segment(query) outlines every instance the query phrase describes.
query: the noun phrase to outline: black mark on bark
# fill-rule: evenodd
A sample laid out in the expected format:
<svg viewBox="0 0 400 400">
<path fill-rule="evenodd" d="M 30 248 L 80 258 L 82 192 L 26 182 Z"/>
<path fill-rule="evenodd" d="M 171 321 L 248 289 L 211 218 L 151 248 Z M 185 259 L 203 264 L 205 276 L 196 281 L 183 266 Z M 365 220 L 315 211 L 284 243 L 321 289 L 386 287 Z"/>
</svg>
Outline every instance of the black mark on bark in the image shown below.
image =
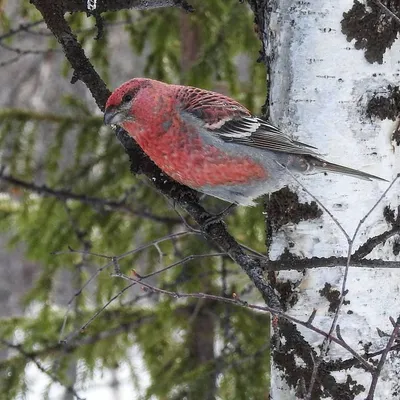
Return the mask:
<svg viewBox="0 0 400 400">
<path fill-rule="evenodd" d="M 368 0 L 366 4 L 361 4 L 359 1 L 355 0 L 353 6 L 348 12 L 343 14 L 343 19 L 341 22 L 342 28 L 342 32 L 346 37 L 349 42 L 355 38 L 355 49 L 365 49 L 365 57 L 368 62 L 372 63 L 377 62 L 382 64 L 383 60 L 383 55 L 387 49 L 391 47 L 396 38 L 400 28 L 399 24 L 392 18 L 383 13 L 381 8 L 371 0 Z M 394 14 L 399 14 L 400 8 L 400 2 L 396 1 L 387 1 L 386 5 Z"/>
</svg>

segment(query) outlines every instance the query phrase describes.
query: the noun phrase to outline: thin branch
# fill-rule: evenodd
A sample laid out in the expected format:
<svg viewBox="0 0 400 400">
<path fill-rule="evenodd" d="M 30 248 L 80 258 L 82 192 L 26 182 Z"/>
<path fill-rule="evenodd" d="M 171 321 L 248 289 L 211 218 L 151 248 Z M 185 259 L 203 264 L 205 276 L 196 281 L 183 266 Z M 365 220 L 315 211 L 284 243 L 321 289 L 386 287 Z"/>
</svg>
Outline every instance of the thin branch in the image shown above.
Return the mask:
<svg viewBox="0 0 400 400">
<path fill-rule="evenodd" d="M 322 344 L 320 354 L 317 360 L 313 360 L 313 369 L 308 390 L 305 396 L 306 400 L 311 399 L 312 394 L 316 380 L 319 367 L 329 350 L 329 346 L 333 338 L 332 333 L 335 331 L 340 312 L 347 292 L 347 282 L 350 266 L 352 254 L 352 247 L 360 229 L 366 220 L 376 208 L 391 189 L 400 176 L 400 173 L 395 177 L 388 187 L 382 194 L 374 205 L 359 222 L 352 237 L 351 238 L 339 222 L 321 201 L 308 190 L 294 175 L 291 171 L 285 168 L 286 172 L 302 187 L 304 191 L 312 197 L 329 216 L 346 238 L 348 245 L 347 257 L 345 269 L 343 277 L 340 297 L 330 329 Z"/>
<path fill-rule="evenodd" d="M 92 322 L 113 302 L 129 289 L 137 283 L 131 283 L 125 287 L 112 297 L 99 309 L 91 316 L 89 320 L 76 331 L 73 332 L 63 339 L 60 339 L 60 343 L 65 344 L 69 343 L 69 341 L 76 337 L 79 333 L 83 333 Z M 64 328 L 65 324 L 63 324 Z M 63 334 L 63 332 L 60 333 Z"/>
<path fill-rule="evenodd" d="M 10 65 L 18 61 L 21 57 L 22 56 L 18 55 L 10 59 L 0 62 L 0 67 L 4 67 L 8 65 Z"/>
<path fill-rule="evenodd" d="M 225 253 L 211 253 L 209 254 L 191 255 L 171 264 L 166 267 L 144 276 L 139 276 L 135 271 L 135 275 L 138 279 L 125 287 L 121 290 L 115 295 L 106 302 L 98 311 L 96 311 L 86 323 L 80 327 L 80 329 L 67 336 L 65 339 L 61 339 L 62 343 L 66 343 L 74 337 L 80 332 L 85 331 L 88 326 L 114 301 L 125 293 L 129 289 L 133 286 L 142 281 L 148 278 L 164 272 L 176 266 L 184 264 L 194 259 L 221 256 L 225 255 Z M 118 276 L 122 275 L 119 269 L 117 261 L 117 257 L 113 257 L 113 263 L 115 267 L 113 276 Z M 64 318 L 63 327 L 61 333 L 62 336 L 65 326 L 66 318 Z M 74 296 L 74 298 L 81 293 L 83 289 L 81 289 Z M 84 287 L 88 285 L 85 283 Z M 72 299 L 69 304 L 74 300 Z"/>
<path fill-rule="evenodd" d="M 381 202 L 396 182 L 400 176 L 398 174 L 393 180 L 388 187 L 382 194 L 373 206 L 367 213 L 359 222 L 355 230 L 352 238 L 348 242 L 348 252 L 347 261 L 343 278 L 340 298 L 330 330 L 329 335 L 330 336 L 336 328 L 337 321 L 339 317 L 339 314 L 345 298 L 347 291 L 347 282 L 348 274 L 351 262 L 352 252 L 352 248 L 355 240 L 361 227 L 367 219 Z M 328 349 L 326 347 L 326 352 Z"/>
<path fill-rule="evenodd" d="M 5 33 L 1 35 L 0 36 L 0 41 L 1 41 L 21 32 L 25 32 L 27 31 L 31 28 L 44 23 L 44 21 L 42 18 L 41 20 L 26 24 L 21 24 L 16 28 L 12 29 Z"/>
<path fill-rule="evenodd" d="M 328 208 L 314 195 L 307 189 L 303 183 L 301 183 L 291 171 L 285 167 L 284 168 L 285 170 L 308 195 L 313 198 L 316 203 L 326 212 L 342 233 L 348 242 L 351 240 L 350 237 L 340 223 Z M 279 166 L 283 166 L 281 164 L 277 163 Z"/>
<path fill-rule="evenodd" d="M 398 317 L 391 334 L 386 347 L 383 352 L 375 372 L 372 376 L 372 379 L 368 395 L 366 400 L 373 400 L 376 387 L 378 380 L 387 357 L 389 352 L 393 345 L 394 341 L 398 338 L 400 329 L 400 317 Z"/>
<path fill-rule="evenodd" d="M 70 11 L 88 11 L 85 9 L 86 2 L 79 0 L 72 0 L 55 3 L 53 0 L 32 0 L 31 2 L 38 10 L 42 15 L 47 26 L 52 32 L 61 45 L 67 59 L 74 70 L 74 77 L 83 81 L 94 96 L 98 106 L 103 111 L 107 99 L 111 93 L 107 88 L 105 84 L 86 56 L 83 49 L 77 40 L 76 36 L 72 32 L 70 27 L 64 17 L 65 12 Z M 74 4 L 80 7 L 78 9 L 68 9 Z M 104 6 L 104 0 L 98 6 Z M 113 1 L 116 3 L 119 1 Z"/>
<path fill-rule="evenodd" d="M 220 252 L 219 253 L 197 254 L 190 255 L 167 266 L 159 270 L 157 270 L 153 272 L 143 276 L 141 276 L 141 280 L 160 274 L 176 266 L 185 264 L 192 260 L 201 258 L 218 257 L 226 256 L 228 254 Z"/>
<path fill-rule="evenodd" d="M 159 8 L 174 7 L 182 8 L 184 10 L 188 12 L 192 12 L 195 10 L 184 0 L 102 0 L 97 2 L 96 13 L 102 13 L 108 11 L 115 11 L 131 9 L 144 10 Z M 70 12 L 87 12 L 86 1 L 78 0 L 62 0 L 62 7 L 63 13 Z"/>
<path fill-rule="evenodd" d="M 386 196 L 387 194 L 391 189 L 400 177 L 400 174 L 396 174 L 398 175 L 395 177 L 387 188 L 366 215 L 360 220 L 358 225 L 354 233 L 352 240 L 353 240 L 353 242 L 357 235 L 359 230 L 366 220 L 381 202 Z"/>
<path fill-rule="evenodd" d="M 104 21 L 104 27 L 110 29 L 116 27 L 131 25 L 135 21 L 131 18 L 129 19 L 117 21 Z M 29 28 L 25 31 L 31 35 L 41 36 L 48 37 L 54 37 L 53 33 L 46 29 L 47 30 L 32 30 Z M 75 29 L 74 32 L 76 34 L 88 34 L 96 32 L 96 26 L 92 26 L 87 28 Z"/>
<path fill-rule="evenodd" d="M 74 250 L 70 248 L 67 252 L 63 251 L 52 253 L 55 255 L 69 254 L 73 253 L 85 255 L 89 255 L 97 257 L 105 258 L 111 261 L 96 270 L 76 293 L 72 297 L 67 304 L 67 309 L 64 316 L 62 327 L 60 333 L 60 341 L 65 342 L 66 339 L 62 339 L 66 325 L 68 316 L 70 311 L 72 307 L 73 302 L 94 279 L 103 271 L 111 266 L 115 267 L 115 263 L 124 258 L 167 240 L 185 235 L 196 234 L 193 232 L 185 231 L 167 235 L 145 244 L 134 249 L 124 253 L 117 256 L 109 256 L 102 254 L 95 253 L 87 251 Z"/>
<path fill-rule="evenodd" d="M 102 122 L 102 118 L 97 115 L 81 116 L 50 113 L 51 112 L 36 112 L 32 110 L 25 109 L 7 108 L 0 108 L 0 118 L 3 119 L 11 118 L 18 119 L 25 119 L 23 120 L 31 119 L 37 121 L 44 122 L 57 123 L 67 123 L 72 125 L 85 124 L 95 124 L 99 126 Z"/>
<path fill-rule="evenodd" d="M 120 211 L 143 218 L 149 219 L 155 222 L 168 223 L 177 223 L 180 221 L 176 218 L 158 216 L 143 210 L 135 210 L 128 202 L 123 201 L 103 199 L 82 194 L 78 194 L 65 190 L 52 189 L 45 185 L 36 185 L 35 183 L 27 182 L 9 175 L 5 175 L 4 173 L 0 173 L 0 180 L 4 181 L 16 186 L 23 188 L 40 195 L 52 197 L 65 201 L 68 200 L 75 200 L 91 206 L 95 208 L 102 208 L 106 210 L 111 210 Z"/>
<path fill-rule="evenodd" d="M 342 347 L 346 349 L 346 350 L 350 352 L 353 350 L 352 349 L 343 338 L 341 334 L 340 326 L 338 325 L 336 325 L 336 335 L 339 340 L 341 340 L 342 344 Z M 371 373 L 375 371 L 375 370 L 372 365 L 368 363 L 368 362 L 364 357 L 360 356 L 356 359 L 366 368 L 367 371 L 371 372 Z"/>
<path fill-rule="evenodd" d="M 107 330 L 103 329 L 94 335 L 84 335 L 73 341 L 71 341 L 66 344 L 59 342 L 54 343 L 46 347 L 37 349 L 30 351 L 25 351 L 25 357 L 31 358 L 42 357 L 66 352 L 70 353 L 87 345 L 92 345 L 98 342 L 118 335 L 125 332 L 131 333 L 130 332 L 144 323 L 154 320 L 154 315 L 139 318 L 134 321 L 126 323 L 123 323 L 114 328 Z M 0 360 L 0 369 L 4 367 L 4 363 L 10 361 L 10 359 Z M 14 346 L 22 346 L 22 344 L 18 344 Z"/>
<path fill-rule="evenodd" d="M 373 206 L 364 216 L 359 222 L 357 226 L 351 239 L 348 237 L 348 252 L 346 265 L 343 278 L 340 296 L 339 303 L 336 309 L 335 313 L 328 336 L 324 341 L 319 359 L 319 363 L 321 363 L 324 356 L 328 353 L 332 335 L 333 331 L 341 332 L 337 328 L 337 324 L 339 317 L 339 315 L 347 293 L 347 281 L 350 267 L 351 263 L 352 251 L 353 245 L 356 238 L 361 227 L 368 218 L 376 208 L 379 205 L 398 179 L 400 175 L 397 175 L 393 180 L 388 187 L 382 194 Z M 311 396 L 313 386 L 310 386 L 309 395 L 311 399 Z"/>
<path fill-rule="evenodd" d="M 76 391 L 73 386 L 64 383 L 54 374 L 49 370 L 44 367 L 36 358 L 36 357 L 29 353 L 24 350 L 22 344 L 14 344 L 4 339 L 0 339 L 0 342 L 7 347 L 16 350 L 24 357 L 29 360 L 33 362 L 39 370 L 50 378 L 54 382 L 59 384 L 63 387 L 70 393 L 75 396 L 77 400 L 86 400 L 80 396 Z"/>
<path fill-rule="evenodd" d="M 392 237 L 400 233 L 400 226 L 394 225 L 392 228 L 386 231 L 381 234 L 368 238 L 366 242 L 362 245 L 353 253 L 352 258 L 352 267 L 354 259 L 361 259 L 365 257 L 377 246 L 383 243 Z"/>
<path fill-rule="evenodd" d="M 312 351 L 310 353 L 311 360 L 312 358 L 313 368 L 310 380 L 309 389 L 305 394 L 304 397 L 305 400 L 309 400 L 311 399 L 312 391 L 314 387 L 318 375 L 318 371 L 322 362 L 322 357 L 318 357 L 317 361 Z M 305 381 L 304 383 L 304 390 L 305 388 Z"/>
<path fill-rule="evenodd" d="M 384 353 L 386 350 L 386 346 L 385 348 L 371 353 L 365 353 L 364 356 L 366 358 L 373 358 Z M 390 351 L 399 351 L 400 349 L 400 343 L 392 346 L 389 350 Z"/>
<path fill-rule="evenodd" d="M 17 54 L 22 56 L 23 55 L 33 54 L 38 55 L 46 55 L 50 53 L 54 53 L 61 52 L 61 50 L 59 49 L 53 49 L 49 48 L 43 49 L 22 49 L 10 46 L 0 42 L 0 47 L 4 48 L 6 50 Z"/>
<path fill-rule="evenodd" d="M 123 274 L 115 274 L 114 276 L 118 277 L 133 283 L 139 284 L 151 291 L 163 294 L 175 298 L 191 298 L 206 299 L 214 301 L 218 301 L 259 311 L 269 312 L 273 315 L 276 315 L 286 320 L 305 327 L 326 338 L 328 338 L 332 341 L 343 347 L 368 370 L 372 370 L 373 368 L 367 361 L 354 350 L 349 347 L 345 342 L 333 336 L 331 338 L 328 333 L 313 325 L 306 321 L 299 320 L 299 319 L 287 314 L 280 310 L 272 308 L 268 306 L 261 306 L 249 303 L 241 300 L 236 296 L 232 298 L 225 297 L 203 293 L 185 293 L 158 288 L 145 282 L 143 282 L 136 278 L 133 278 Z"/>
<path fill-rule="evenodd" d="M 272 260 L 268 262 L 267 268 L 271 271 L 294 270 L 300 270 L 327 267 L 333 268 L 342 265 L 346 265 L 347 257 L 338 257 L 334 256 L 330 257 L 322 257 L 300 258 L 290 253 L 286 252 L 277 260 Z M 355 260 L 352 258 L 351 266 L 358 268 L 400 268 L 400 261 L 389 261 L 378 259 L 367 259 Z"/>
</svg>

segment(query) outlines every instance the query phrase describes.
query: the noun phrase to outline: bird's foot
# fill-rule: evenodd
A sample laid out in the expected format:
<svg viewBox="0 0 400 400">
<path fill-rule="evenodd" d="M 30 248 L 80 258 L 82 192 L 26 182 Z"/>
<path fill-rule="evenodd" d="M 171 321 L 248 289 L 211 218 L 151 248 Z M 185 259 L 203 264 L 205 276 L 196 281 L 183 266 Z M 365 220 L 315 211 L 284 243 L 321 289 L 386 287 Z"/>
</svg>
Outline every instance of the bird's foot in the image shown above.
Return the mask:
<svg viewBox="0 0 400 400">
<path fill-rule="evenodd" d="M 237 203 L 232 203 L 222 211 L 220 213 L 210 216 L 208 216 L 204 223 L 202 225 L 203 230 L 207 230 L 210 226 L 211 225 L 218 223 L 223 222 L 223 218 L 228 215 L 237 207 Z"/>
</svg>

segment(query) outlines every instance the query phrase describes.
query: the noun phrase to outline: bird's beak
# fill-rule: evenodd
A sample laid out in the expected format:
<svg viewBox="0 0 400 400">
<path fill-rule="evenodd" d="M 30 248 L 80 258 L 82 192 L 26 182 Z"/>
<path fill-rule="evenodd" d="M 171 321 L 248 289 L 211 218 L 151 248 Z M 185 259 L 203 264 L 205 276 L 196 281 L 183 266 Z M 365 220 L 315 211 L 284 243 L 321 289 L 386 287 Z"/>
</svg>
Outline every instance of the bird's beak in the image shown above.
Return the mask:
<svg viewBox="0 0 400 400">
<path fill-rule="evenodd" d="M 104 116 L 104 124 L 107 125 L 116 125 L 122 122 L 126 119 L 124 113 L 115 108 L 111 107 L 110 107 L 105 111 Z"/>
</svg>

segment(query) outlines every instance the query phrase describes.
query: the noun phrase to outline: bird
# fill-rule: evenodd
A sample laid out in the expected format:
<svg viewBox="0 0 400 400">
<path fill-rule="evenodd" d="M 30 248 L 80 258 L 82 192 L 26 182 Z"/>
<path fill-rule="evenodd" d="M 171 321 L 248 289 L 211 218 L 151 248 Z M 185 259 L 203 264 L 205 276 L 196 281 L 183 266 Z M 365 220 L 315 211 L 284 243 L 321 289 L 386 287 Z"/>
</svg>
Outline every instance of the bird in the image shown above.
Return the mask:
<svg viewBox="0 0 400 400">
<path fill-rule="evenodd" d="M 288 184 L 289 177 L 288 171 L 295 176 L 320 172 L 324 173 L 329 172 L 348 175 L 366 180 L 385 180 L 377 176 L 324 160 L 315 147 L 296 140 L 265 119 L 252 115 L 248 109 L 230 97 L 214 92 L 190 86 L 177 85 L 146 78 L 133 78 L 115 89 L 109 97 L 105 105 L 104 121 L 106 125 L 120 126 L 133 138 L 156 165 L 166 174 L 180 183 L 201 192 L 237 205 L 254 206 L 256 199 L 265 194 L 279 190 Z"/>
</svg>

